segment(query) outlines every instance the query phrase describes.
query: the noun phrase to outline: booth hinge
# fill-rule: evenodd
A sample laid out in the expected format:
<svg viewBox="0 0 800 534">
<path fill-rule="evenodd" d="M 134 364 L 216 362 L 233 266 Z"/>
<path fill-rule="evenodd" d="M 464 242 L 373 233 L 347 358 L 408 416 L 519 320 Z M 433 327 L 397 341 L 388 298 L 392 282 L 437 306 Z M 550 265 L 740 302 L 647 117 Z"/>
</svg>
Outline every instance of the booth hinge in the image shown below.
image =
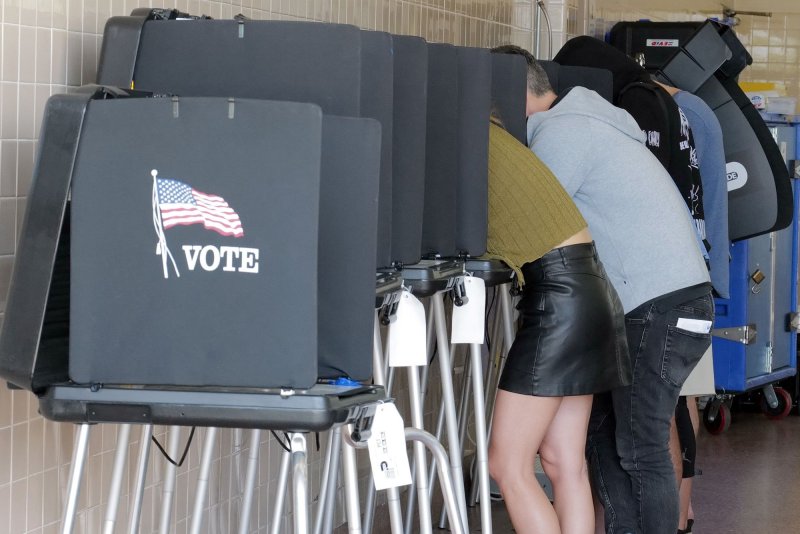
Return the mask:
<svg viewBox="0 0 800 534">
<path fill-rule="evenodd" d="M 465 282 L 463 276 L 455 278 L 455 282 L 453 288 L 453 301 L 456 306 L 461 306 L 466 305 L 469 299 L 466 294 Z"/>
<path fill-rule="evenodd" d="M 388 293 L 383 296 L 383 303 L 380 308 L 379 317 L 380 323 L 385 326 L 387 326 L 395 320 L 398 306 L 402 295 L 402 291 L 393 291 L 395 292 Z"/>
<path fill-rule="evenodd" d="M 756 341 L 757 333 L 757 328 L 755 324 L 751 324 L 738 327 L 717 328 L 712 330 L 712 335 L 716 337 L 740 343 L 746 345 L 752 344 Z"/>
<path fill-rule="evenodd" d="M 360 405 L 355 408 L 357 412 L 353 418 L 352 427 L 351 438 L 355 443 L 366 442 L 371 436 L 371 429 L 377 407 L 379 403 L 367 403 L 369 404 Z M 394 399 L 385 399 L 380 402 L 394 402 Z"/>
</svg>

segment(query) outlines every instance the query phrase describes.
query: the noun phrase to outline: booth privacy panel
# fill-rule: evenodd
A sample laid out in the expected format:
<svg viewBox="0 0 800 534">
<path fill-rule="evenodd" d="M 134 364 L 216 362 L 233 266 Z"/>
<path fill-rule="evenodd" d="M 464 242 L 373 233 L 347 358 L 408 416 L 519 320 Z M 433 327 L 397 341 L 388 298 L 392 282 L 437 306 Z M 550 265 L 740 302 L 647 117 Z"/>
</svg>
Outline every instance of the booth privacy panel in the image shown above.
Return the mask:
<svg viewBox="0 0 800 534">
<path fill-rule="evenodd" d="M 493 111 L 498 117 L 507 131 L 522 143 L 527 145 L 527 125 L 526 108 L 527 84 L 527 64 L 523 56 L 515 54 L 494 53 L 490 56 L 492 60 L 492 101 Z"/>
<path fill-rule="evenodd" d="M 420 260 L 425 186 L 425 180 L 428 55 L 427 45 L 424 40 L 418 37 L 394 35 L 393 40 L 394 63 L 393 86 L 394 114 L 393 118 L 392 231 L 392 255 L 394 260 L 406 265 L 416 263 Z"/>
<path fill-rule="evenodd" d="M 134 87 L 139 90 L 188 96 L 230 96 L 242 98 L 258 98 L 316 103 L 328 114 L 359 116 L 361 76 L 361 31 L 353 26 L 304 22 L 211 20 L 173 21 L 151 20 L 144 24 L 134 74 Z"/>
<path fill-rule="evenodd" d="M 392 44 L 393 38 L 390 34 L 381 32 L 363 31 L 361 35 L 362 66 L 360 112 L 357 116 L 377 119 L 384 132 L 392 132 L 393 116 L 393 57 Z M 392 239 L 392 201 L 393 141 L 392 136 L 387 133 L 379 147 L 380 151 L 380 181 L 379 216 L 376 222 L 378 235 L 376 259 L 378 267 L 390 267 L 393 261 L 400 261 L 395 257 Z M 324 86 L 326 81 L 320 78 L 317 82 Z"/>
<path fill-rule="evenodd" d="M 736 77 L 751 62 L 751 58 L 730 27 L 712 21 L 703 23 L 663 23 L 641 22 L 618 24 L 618 37 L 611 40 L 614 45 L 630 54 L 640 51 L 645 54 L 648 68 L 660 70 L 660 79 L 681 89 L 692 92 L 703 99 L 714 112 L 722 128 L 728 177 L 728 196 L 729 233 L 731 240 L 745 239 L 787 227 L 792 221 L 793 201 L 789 174 L 779 150 L 762 118 L 738 85 Z"/>
<path fill-rule="evenodd" d="M 85 94 L 55 95 L 49 99 L 45 108 L 35 171 L 30 189 L 27 193 L 27 207 L 19 237 L 14 269 L 8 295 L 0 339 L 0 376 L 15 385 L 33 391 L 37 391 L 53 383 L 67 380 L 68 339 L 69 331 L 69 279 L 65 271 L 69 263 L 69 245 L 62 236 L 69 236 L 68 223 L 65 219 L 73 163 L 77 149 L 80 129 L 88 99 Z"/>
<path fill-rule="evenodd" d="M 554 90 L 558 94 L 572 87 L 579 86 L 593 90 L 609 102 L 613 102 L 613 75 L 608 69 L 560 64 L 555 61 L 548 61 L 539 61 L 545 71 Z"/>
<path fill-rule="evenodd" d="M 457 226 L 456 245 L 458 253 L 476 257 L 482 255 L 486 250 L 488 215 L 488 162 L 489 122 L 491 106 L 492 71 L 491 55 L 488 49 L 479 48 L 457 47 L 459 83 L 458 88 L 459 120 L 458 143 L 459 151 L 457 197 Z"/>
<path fill-rule="evenodd" d="M 435 256 L 452 257 L 456 255 L 456 209 L 457 201 L 459 137 L 459 84 L 458 55 L 455 47 L 447 44 L 428 44 L 428 93 L 425 184 L 423 220 L 422 251 L 424 256 Z"/>
<path fill-rule="evenodd" d="M 371 379 L 372 374 L 372 360 L 375 290 L 375 251 L 377 241 L 374 229 L 377 222 L 381 155 L 381 125 L 373 119 L 350 118 L 325 116 L 323 120 L 322 178 L 320 197 L 319 294 L 318 326 L 319 330 L 318 364 L 320 377 L 347 377 L 359 380 Z"/>
<path fill-rule="evenodd" d="M 110 18 L 105 28 L 98 78 L 98 83 L 113 83 L 127 87 L 131 82 L 126 72 L 132 72 L 135 88 L 147 91 L 188 96 L 245 97 L 316 103 L 328 114 L 373 118 L 379 120 L 384 131 L 392 131 L 393 109 L 393 69 L 392 36 L 385 33 L 361 31 L 354 26 L 311 22 L 210 20 L 144 20 L 139 16 Z M 381 191 L 376 262 L 379 267 L 388 267 L 394 261 L 392 231 L 392 136 L 384 136 L 381 158 Z M 135 66 L 106 65 L 106 60 L 132 61 Z M 136 38 L 136 27 L 141 35 Z"/>
<path fill-rule="evenodd" d="M 310 387 L 317 379 L 317 270 L 322 113 L 316 105 L 275 102 L 202 98 L 91 101 L 85 120 L 73 176 L 72 202 L 70 376 L 79 383 L 157 384 L 195 386 Z"/>
</svg>

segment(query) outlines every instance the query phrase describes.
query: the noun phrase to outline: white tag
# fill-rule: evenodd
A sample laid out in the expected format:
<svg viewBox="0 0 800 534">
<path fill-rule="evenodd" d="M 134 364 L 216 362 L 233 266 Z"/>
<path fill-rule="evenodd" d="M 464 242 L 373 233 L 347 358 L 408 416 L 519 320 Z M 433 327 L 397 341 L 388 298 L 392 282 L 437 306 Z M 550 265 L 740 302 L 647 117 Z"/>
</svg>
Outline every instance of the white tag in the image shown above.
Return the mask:
<svg viewBox="0 0 800 534">
<path fill-rule="evenodd" d="M 467 275 L 464 279 L 465 295 L 468 301 L 461 306 L 454 305 L 453 309 L 451 335 L 451 343 L 483 344 L 485 337 L 485 284 L 483 279 Z"/>
<path fill-rule="evenodd" d="M 414 295 L 404 290 L 398 303 L 395 319 L 389 326 L 388 337 L 389 366 L 394 367 L 421 366 L 427 365 L 426 328 L 425 307 Z"/>
<path fill-rule="evenodd" d="M 393 403 L 383 403 L 377 406 L 371 429 L 371 436 L 367 441 L 374 483 L 377 490 L 381 490 L 411 484 L 411 477 L 404 432 L 404 424 L 402 418 Z"/>
<path fill-rule="evenodd" d="M 712 321 L 684 318 L 679 318 L 675 327 L 689 332 L 705 334 L 710 333 L 712 324 Z"/>
</svg>

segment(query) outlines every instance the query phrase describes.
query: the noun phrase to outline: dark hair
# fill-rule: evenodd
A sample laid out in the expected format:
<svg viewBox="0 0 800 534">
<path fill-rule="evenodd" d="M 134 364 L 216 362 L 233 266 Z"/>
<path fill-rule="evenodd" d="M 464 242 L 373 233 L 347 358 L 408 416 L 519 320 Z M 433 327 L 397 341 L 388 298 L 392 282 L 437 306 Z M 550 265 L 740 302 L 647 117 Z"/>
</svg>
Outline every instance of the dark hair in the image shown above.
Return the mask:
<svg viewBox="0 0 800 534">
<path fill-rule="evenodd" d="M 535 96 L 542 96 L 553 90 L 548 77 L 541 65 L 531 53 L 519 46 L 507 44 L 495 47 L 491 49 L 491 53 L 515 54 L 525 58 L 527 65 L 527 82 L 528 88 Z"/>
</svg>

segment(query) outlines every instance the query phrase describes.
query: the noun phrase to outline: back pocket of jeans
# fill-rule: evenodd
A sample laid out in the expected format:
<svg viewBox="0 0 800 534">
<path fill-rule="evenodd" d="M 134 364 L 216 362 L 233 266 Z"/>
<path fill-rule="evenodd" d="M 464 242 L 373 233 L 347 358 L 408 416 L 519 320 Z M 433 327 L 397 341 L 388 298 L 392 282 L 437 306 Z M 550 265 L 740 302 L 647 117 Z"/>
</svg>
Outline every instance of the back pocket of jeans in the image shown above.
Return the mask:
<svg viewBox="0 0 800 534">
<path fill-rule="evenodd" d="M 711 341 L 711 333 L 698 333 L 680 329 L 673 325 L 667 325 L 668 330 L 661 359 L 661 379 L 677 387 L 681 387 L 708 347 Z"/>
</svg>

